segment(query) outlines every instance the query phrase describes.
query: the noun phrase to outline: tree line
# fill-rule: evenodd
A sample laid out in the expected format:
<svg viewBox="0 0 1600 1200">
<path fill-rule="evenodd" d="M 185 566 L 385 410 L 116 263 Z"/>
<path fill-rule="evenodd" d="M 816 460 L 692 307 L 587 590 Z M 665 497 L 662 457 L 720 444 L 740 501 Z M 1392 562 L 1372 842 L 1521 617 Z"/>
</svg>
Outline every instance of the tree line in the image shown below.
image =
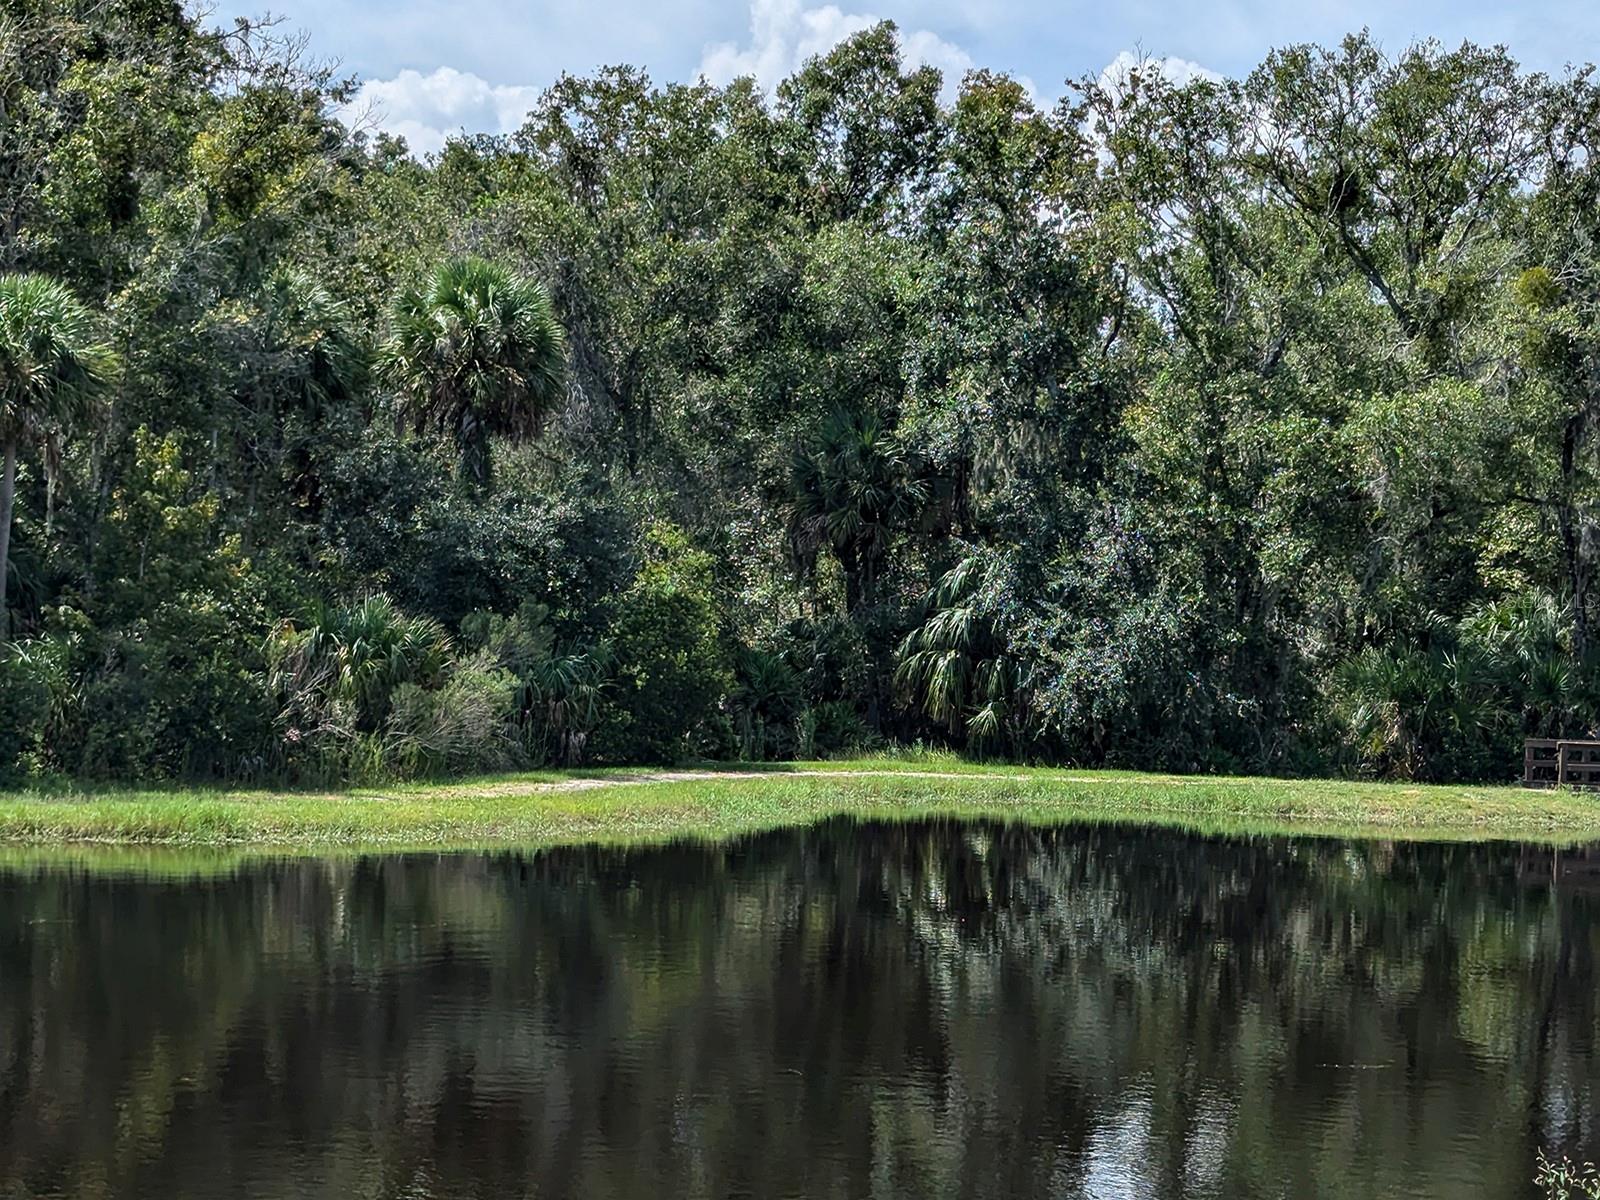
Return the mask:
<svg viewBox="0 0 1600 1200">
<path fill-rule="evenodd" d="M 1588 69 L 1529 73 L 1500 48 L 1421 43 L 1390 54 L 1365 35 L 1276 51 L 1245 78 L 1174 82 L 1156 61 L 1074 83 L 1050 106 L 1001 73 L 970 71 L 950 101 L 937 71 L 907 64 L 887 22 L 810 61 L 778 86 L 655 83 L 628 66 L 557 81 L 509 137 L 460 136 L 425 161 L 348 111 L 355 88 L 273 24 L 212 27 L 165 0 L 20 0 L 0 23 L 0 621 L 0 768 L 14 774 L 339 780 L 560 763 L 811 756 L 917 741 L 989 757 L 1177 769 L 1495 779 L 1513 774 L 1523 737 L 1600 729 L 1600 248 L 1600 87 Z"/>
</svg>

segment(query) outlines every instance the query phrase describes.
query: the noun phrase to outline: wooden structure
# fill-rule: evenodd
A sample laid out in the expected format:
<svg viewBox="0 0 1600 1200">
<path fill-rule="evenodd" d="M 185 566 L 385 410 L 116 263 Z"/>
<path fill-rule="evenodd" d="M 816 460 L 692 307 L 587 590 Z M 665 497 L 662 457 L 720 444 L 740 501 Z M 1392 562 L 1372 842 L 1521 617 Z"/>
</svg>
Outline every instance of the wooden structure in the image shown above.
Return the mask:
<svg viewBox="0 0 1600 1200">
<path fill-rule="evenodd" d="M 1525 739 L 1524 786 L 1538 788 L 1564 787 L 1600 789 L 1600 741 L 1559 739 Z"/>
<path fill-rule="evenodd" d="M 1600 896 L 1600 848 L 1589 846 L 1566 847 L 1533 845 L 1520 843 L 1516 852 L 1515 876 L 1519 883 L 1532 886 L 1559 886 L 1563 891 Z"/>
</svg>

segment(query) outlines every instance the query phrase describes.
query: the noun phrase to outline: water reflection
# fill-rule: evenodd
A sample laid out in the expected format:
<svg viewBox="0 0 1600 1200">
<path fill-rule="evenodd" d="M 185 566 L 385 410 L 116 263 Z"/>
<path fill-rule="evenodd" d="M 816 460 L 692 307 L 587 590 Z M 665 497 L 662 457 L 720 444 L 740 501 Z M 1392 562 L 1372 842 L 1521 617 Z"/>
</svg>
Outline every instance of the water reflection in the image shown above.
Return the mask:
<svg viewBox="0 0 1600 1200">
<path fill-rule="evenodd" d="M 1596 889 L 1580 872 L 1554 883 L 1552 853 L 1526 847 L 1203 839 L 1160 830 L 834 824 L 713 846 L 258 863 L 217 878 L 158 879 L 67 868 L 0 874 L 0 1197 L 689 1197 L 693 1196 L 1526 1197 L 1535 1146 L 1596 1155 Z"/>
</svg>

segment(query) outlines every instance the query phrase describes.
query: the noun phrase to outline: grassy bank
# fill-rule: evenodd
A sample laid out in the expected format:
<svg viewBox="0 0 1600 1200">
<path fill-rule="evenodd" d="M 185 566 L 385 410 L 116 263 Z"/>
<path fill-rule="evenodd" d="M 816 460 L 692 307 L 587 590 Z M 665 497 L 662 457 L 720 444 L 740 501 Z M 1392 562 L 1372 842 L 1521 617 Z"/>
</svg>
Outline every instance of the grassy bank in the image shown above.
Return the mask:
<svg viewBox="0 0 1600 1200">
<path fill-rule="evenodd" d="M 922 763 L 884 760 L 679 772 L 551 772 L 456 782 L 320 792 L 181 789 L 168 791 L 63 789 L 0 793 L 0 841 L 14 847 L 84 843 L 254 847 L 278 849 L 417 848 L 656 841 L 680 837 L 715 837 L 810 822 L 843 813 L 864 818 L 981 817 L 1042 823 L 1131 821 L 1182 827 L 1210 833 L 1279 833 L 1449 839 L 1510 838 L 1569 843 L 1600 839 L 1600 797 L 1506 787 L 1416 786 L 1337 781 L 1162 776 L 1134 773 L 982 767 L 941 760 Z"/>
</svg>

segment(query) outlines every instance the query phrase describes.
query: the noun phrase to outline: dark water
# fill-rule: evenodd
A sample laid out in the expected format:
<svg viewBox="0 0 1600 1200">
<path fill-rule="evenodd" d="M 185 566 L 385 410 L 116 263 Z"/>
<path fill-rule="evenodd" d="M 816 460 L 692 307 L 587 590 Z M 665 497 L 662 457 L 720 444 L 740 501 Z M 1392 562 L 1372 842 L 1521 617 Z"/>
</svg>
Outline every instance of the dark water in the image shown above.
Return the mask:
<svg viewBox="0 0 1600 1200">
<path fill-rule="evenodd" d="M 874 1197 L 1529 1197 L 1535 1148 L 1600 1155 L 1600 1007 L 1595 994 L 1600 888 L 1582 856 L 1523 847 L 1205 839 L 1135 828 L 1038 830 L 968 825 L 854 826 L 843 822 L 715 846 L 254 863 L 205 879 L 18 866 L 0 874 L 0 1197 Z"/>
</svg>

